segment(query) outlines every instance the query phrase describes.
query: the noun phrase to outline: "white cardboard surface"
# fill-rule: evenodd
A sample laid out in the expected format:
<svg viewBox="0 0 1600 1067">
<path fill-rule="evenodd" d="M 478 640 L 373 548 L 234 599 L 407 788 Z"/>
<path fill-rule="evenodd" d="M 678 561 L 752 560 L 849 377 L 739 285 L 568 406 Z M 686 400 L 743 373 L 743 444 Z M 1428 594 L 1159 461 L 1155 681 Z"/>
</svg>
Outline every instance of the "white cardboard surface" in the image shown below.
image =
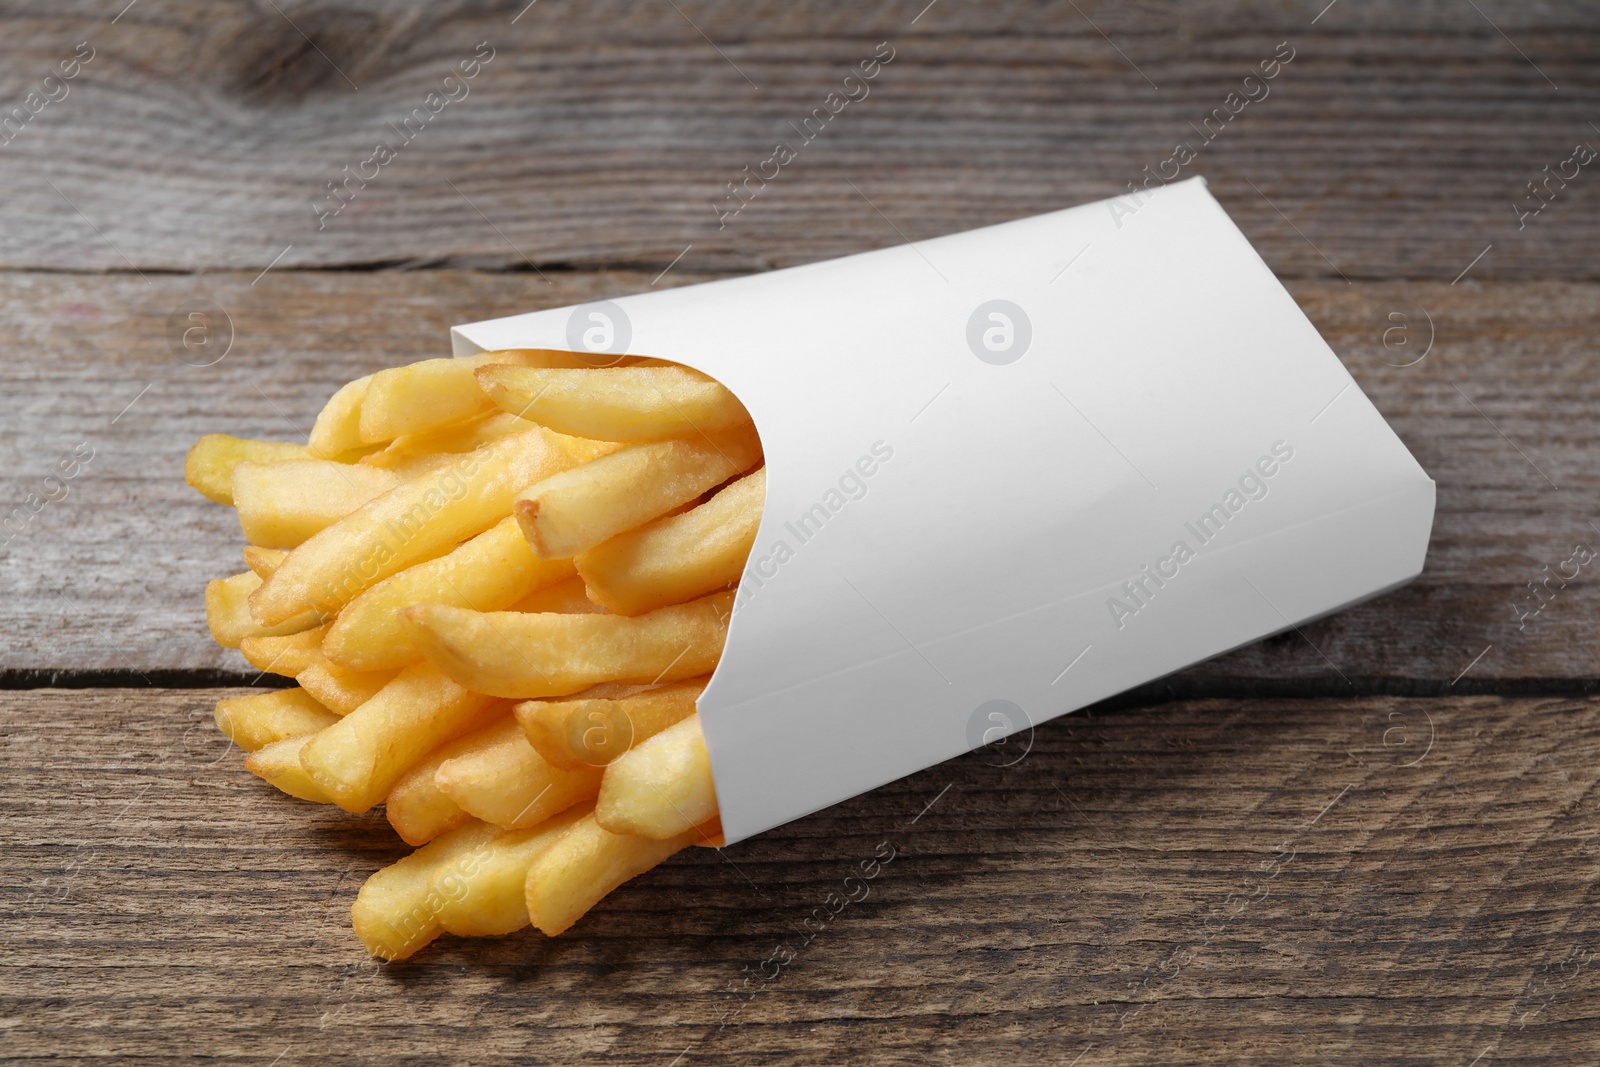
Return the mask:
<svg viewBox="0 0 1600 1067">
<path fill-rule="evenodd" d="M 452 332 L 457 355 L 513 346 L 558 348 L 603 347 L 609 322 L 612 348 L 681 362 L 716 377 L 742 398 L 759 427 L 769 472 L 765 510 L 720 667 L 699 706 L 730 843 L 811 812 L 1053 717 L 1405 583 L 1421 571 L 1432 522 L 1435 487 L 1198 178 L 1164 188 L 1131 214 L 1107 202 L 792 269 L 460 326 Z M 995 320 L 973 312 L 997 298 L 1022 309 Z M 1277 446 L 1272 475 L 1240 483 Z M 1194 523 L 1215 504 L 1226 517 L 1199 531 Z"/>
</svg>

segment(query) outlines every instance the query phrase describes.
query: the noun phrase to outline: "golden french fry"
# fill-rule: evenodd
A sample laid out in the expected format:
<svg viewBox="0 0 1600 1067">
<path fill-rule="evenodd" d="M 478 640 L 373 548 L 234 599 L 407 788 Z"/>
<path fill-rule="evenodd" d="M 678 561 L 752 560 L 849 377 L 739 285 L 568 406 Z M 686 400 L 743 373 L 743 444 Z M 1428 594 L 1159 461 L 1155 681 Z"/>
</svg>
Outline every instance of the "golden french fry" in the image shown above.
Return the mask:
<svg viewBox="0 0 1600 1067">
<path fill-rule="evenodd" d="M 409 769 L 397 781 L 384 801 L 386 817 L 399 836 L 409 844 L 420 845 L 449 830 L 471 820 L 471 816 L 439 789 L 435 781 L 435 773 L 443 762 L 487 745 L 489 736 L 501 729 L 498 721 L 443 744 Z"/>
<path fill-rule="evenodd" d="M 309 774 L 341 808 L 361 813 L 383 800 L 406 771 L 440 745 L 477 728 L 505 713 L 505 706 L 491 698 L 462 688 L 429 664 L 419 663 L 404 669 L 378 693 L 336 723 L 313 737 L 300 756 Z"/>
<path fill-rule="evenodd" d="M 396 474 L 377 468 L 317 459 L 299 459 L 270 463 L 239 462 L 233 469 L 232 495 L 244 535 L 251 544 L 271 548 L 291 548 L 399 484 Z"/>
<path fill-rule="evenodd" d="M 446 932 L 464 936 L 484 936 L 506 934 L 530 925 L 526 899 L 527 872 L 537 858 L 555 844 L 572 825 L 590 813 L 592 805 L 585 802 L 530 828 L 505 831 L 485 843 L 470 873 L 453 864 L 435 872 L 430 881 L 430 889 L 441 902 L 435 910 L 436 919 Z"/>
<path fill-rule="evenodd" d="M 351 381 L 335 392 L 319 414 L 309 435 L 308 449 L 311 456 L 330 459 L 362 446 L 359 429 L 361 407 L 372 376 L 368 375 Z"/>
<path fill-rule="evenodd" d="M 331 799 L 319 785 L 306 774 L 301 763 L 301 755 L 305 747 L 318 734 L 306 734 L 269 743 L 246 756 L 244 763 L 247 770 L 261 778 L 288 795 L 314 803 L 330 803 Z"/>
<path fill-rule="evenodd" d="M 416 606 L 401 612 L 411 629 L 412 640 L 442 670 L 468 689 L 497 696 L 528 698 L 568 695 L 600 682 L 646 682 L 677 681 L 713 671 L 725 640 L 734 595 L 729 591 L 635 617 L 613 615 L 497 612 L 483 613 L 452 607 Z"/>
<path fill-rule="evenodd" d="M 203 435 L 187 453 L 185 463 L 185 481 L 213 502 L 229 505 L 233 504 L 232 481 L 234 468 L 243 462 L 270 463 L 309 457 L 306 447 L 298 444 L 247 439 L 218 433 Z"/>
<path fill-rule="evenodd" d="M 612 890 L 701 839 L 699 830 L 691 830 L 667 841 L 614 834 L 599 826 L 591 814 L 575 821 L 562 836 L 531 863 L 526 880 L 526 905 L 532 924 L 550 937 L 564 932 Z"/>
<path fill-rule="evenodd" d="M 480 823 L 469 823 L 445 834 L 411 854 L 372 874 L 359 892 L 351 912 L 354 931 L 370 953 L 384 959 L 407 958 L 443 932 L 434 915 L 444 899 L 431 892 L 430 883 L 435 874 L 449 869 L 470 876 L 487 853 L 484 846 L 503 831 Z"/>
<path fill-rule="evenodd" d="M 244 562 L 250 570 L 262 579 L 269 577 L 287 556 L 287 550 L 248 545 L 243 548 Z"/>
<path fill-rule="evenodd" d="M 614 613 L 634 615 L 697 597 L 737 582 L 754 543 L 764 502 L 766 480 L 764 467 L 722 488 L 708 501 L 681 514 L 664 517 L 600 543 L 574 559 L 577 569 L 587 586 L 589 598 Z"/>
<path fill-rule="evenodd" d="M 697 498 L 703 492 L 755 465 L 761 459 L 760 444 L 752 426 L 707 436 L 632 445 L 541 480 L 518 495 L 514 509 L 525 535 L 540 558 L 570 558 L 616 535 L 639 526 Z"/>
<path fill-rule="evenodd" d="M 493 411 L 496 405 L 478 387 L 473 371 L 488 362 L 501 362 L 531 366 L 584 366 L 582 357 L 570 352 L 528 349 L 485 353 L 474 357 L 430 359 L 377 372 L 371 378 L 360 406 L 359 431 L 362 442 L 377 442 L 447 426 Z"/>
<path fill-rule="evenodd" d="M 696 829 L 697 839 L 694 843 L 695 847 L 714 848 L 721 848 L 727 845 L 726 837 L 722 827 L 720 817 L 711 820 Z"/>
<path fill-rule="evenodd" d="M 697 715 L 691 715 L 632 748 L 606 767 L 594 819 L 609 832 L 659 839 L 672 838 L 719 815 L 710 764 Z"/>
<path fill-rule="evenodd" d="M 263 671 L 292 674 L 299 687 L 220 701 L 217 726 L 247 751 L 246 768 L 289 794 L 362 813 L 381 801 L 392 825 L 418 852 L 371 876 L 351 910 L 358 934 L 375 956 L 403 959 L 445 930 L 468 936 L 506 933 L 532 923 L 551 935 L 564 931 L 608 892 L 684 847 L 723 841 L 710 765 L 694 708 L 725 643 L 737 583 L 760 521 L 766 489 L 760 442 L 748 413 L 729 390 L 699 372 L 660 360 L 621 358 L 602 371 L 583 353 L 520 350 L 392 368 L 349 383 L 328 400 L 305 448 L 210 435 L 190 450 L 185 477 L 210 498 L 235 503 L 246 538 L 245 572 L 207 586 L 207 617 L 214 636 Z"/>
<path fill-rule="evenodd" d="M 696 702 L 708 679 L 700 678 L 610 698 L 581 695 L 562 700 L 536 700 L 520 703 L 512 709 L 529 742 L 550 763 L 556 767 L 605 766 L 637 744 L 695 713 Z"/>
<path fill-rule="evenodd" d="M 254 752 L 272 743 L 313 733 L 337 721 L 336 716 L 301 689 L 289 688 L 269 691 L 236 698 L 225 698 L 216 705 L 214 716 L 218 728 L 245 752 Z"/>
<path fill-rule="evenodd" d="M 550 765 L 532 748 L 516 721 L 509 718 L 491 731 L 485 731 L 476 747 L 441 763 L 434 776 L 439 790 L 472 816 L 500 826 L 518 828 L 534 826 L 581 801 L 593 799 L 600 786 L 601 772 L 596 768 L 559 769 Z"/>
<path fill-rule="evenodd" d="M 301 612 L 272 626 L 263 626 L 254 619 L 249 606 L 249 597 L 262 583 L 262 579 L 251 571 L 208 582 L 205 591 L 206 621 L 214 640 L 225 648 L 238 648 L 245 637 L 292 634 L 320 625 L 321 617 L 314 611 Z"/>
<path fill-rule="evenodd" d="M 511 435 L 457 458 L 450 466 L 406 482 L 309 538 L 293 552 L 251 598 L 251 612 L 267 626 L 313 608 L 331 614 L 379 581 L 414 564 L 437 555 L 507 517 L 516 492 L 526 486 L 615 448 L 612 444 L 579 440 L 539 428 Z"/>
<path fill-rule="evenodd" d="M 398 668 L 421 657 L 421 652 L 410 644 L 398 612 L 416 603 L 435 603 L 489 611 L 507 609 L 538 589 L 573 577 L 572 561 L 542 561 L 533 554 L 514 518 L 507 517 L 495 526 L 465 542 L 447 554 L 410 567 L 375 584 L 348 603 L 330 626 L 322 648 L 330 661 L 351 669 Z"/>
<path fill-rule="evenodd" d="M 317 627 L 291 635 L 273 636 L 249 636 L 240 640 L 239 649 L 248 663 L 262 671 L 293 678 L 313 665 L 326 662 L 321 650 L 325 627 Z"/>
<path fill-rule="evenodd" d="M 548 369 L 492 363 L 477 368 L 476 379 L 483 392 L 504 411 L 564 433 L 601 440 L 645 442 L 710 433 L 749 422 L 749 415 L 737 398 L 720 383 L 692 369 L 677 365 L 570 369 Z"/>
<path fill-rule="evenodd" d="M 443 456 L 470 452 L 501 437 L 531 429 L 532 423 L 503 412 L 496 411 L 461 423 L 397 437 L 380 450 L 362 458 L 359 463 L 393 470 L 403 478 L 410 477 L 416 470 L 437 464 Z"/>
<path fill-rule="evenodd" d="M 372 698 L 397 676 L 395 671 L 352 672 L 334 667 L 321 657 L 294 675 L 299 685 L 330 710 L 341 716 L 347 715 Z"/>
<path fill-rule="evenodd" d="M 562 699 L 618 699 L 656 688 L 653 683 L 617 683 L 610 682 L 593 685 Z"/>
<path fill-rule="evenodd" d="M 582 579 L 575 575 L 565 580 L 535 591 L 511 606 L 509 610 L 521 613 L 553 612 L 558 613 L 605 613 L 604 609 L 588 598 L 586 586 Z M 567 561 L 548 561 L 553 562 L 571 562 Z"/>
<path fill-rule="evenodd" d="M 632 696 L 636 693 L 647 693 L 658 686 L 650 681 L 603 681 L 598 685 L 593 685 L 586 689 L 579 689 L 578 693 L 571 694 L 571 699 L 595 699 L 595 701 L 618 701 L 625 696 Z"/>
</svg>

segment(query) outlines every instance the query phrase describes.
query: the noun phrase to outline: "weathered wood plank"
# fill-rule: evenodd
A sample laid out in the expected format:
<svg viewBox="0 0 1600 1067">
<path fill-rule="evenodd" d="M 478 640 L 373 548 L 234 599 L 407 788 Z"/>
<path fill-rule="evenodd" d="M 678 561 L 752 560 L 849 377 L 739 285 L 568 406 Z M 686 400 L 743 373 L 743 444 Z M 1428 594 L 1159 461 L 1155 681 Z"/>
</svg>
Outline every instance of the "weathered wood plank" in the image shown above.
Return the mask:
<svg viewBox="0 0 1600 1067">
<path fill-rule="evenodd" d="M 196 436 L 213 430 L 285 439 L 304 433 L 324 399 L 343 381 L 378 367 L 444 353 L 448 324 L 647 288 L 653 274 L 564 273 L 549 286 L 532 274 L 273 272 L 253 284 L 249 275 L 84 277 L 41 274 L 0 274 L 0 321 L 10 349 L 0 368 L 0 478 L 8 513 L 81 443 L 95 455 L 61 500 L 33 517 L 0 554 L 0 667 L 15 671 L 245 669 L 241 658 L 213 647 L 205 632 L 199 595 L 206 580 L 239 570 L 240 533 L 230 511 L 202 500 L 181 483 L 181 456 Z M 1241 651 L 1179 677 L 1187 684 L 1272 680 L 1439 687 L 1491 646 L 1463 681 L 1600 678 L 1600 594 L 1585 572 L 1519 627 L 1519 614 L 1538 604 L 1526 584 L 1569 557 L 1574 541 L 1600 543 L 1590 510 L 1600 476 L 1592 414 L 1600 403 L 1592 325 L 1600 314 L 1600 285 L 1307 283 L 1291 287 L 1317 325 L 1439 485 L 1439 509 L 1427 569 L 1414 586 L 1304 629 Z M 169 347 L 167 319 L 174 308 L 202 298 L 229 309 L 237 338 L 227 358 L 209 368 L 185 365 Z M 1385 348 L 1391 313 L 1407 316 L 1412 346 Z M 1432 350 L 1420 363 L 1400 368 L 1427 344 L 1426 313 L 1438 329 Z M 698 278 L 675 270 L 661 285 Z"/>
<path fill-rule="evenodd" d="M 168 1063 L 192 1061 L 570 1063 L 876 1063 L 1071 1063 L 1195 1063 L 1573 1063 L 1600 1015 L 1593 829 L 1600 770 L 1600 701 L 1495 698 L 1189 702 L 1072 716 L 1038 728 L 1028 757 L 1003 769 L 970 754 L 725 851 L 692 850 L 620 891 L 565 936 L 442 941 L 405 965 L 370 965 L 347 927 L 347 908 L 363 878 L 402 852 L 378 815 L 358 818 L 283 798 L 247 775 L 208 721 L 218 691 L 99 690 L 1 693 L 0 807 L 9 831 L 0 873 L 8 913 L 0 985 L 7 1062 Z M 895 859 L 808 944 L 802 922 L 867 858 L 892 847 Z"/>
<path fill-rule="evenodd" d="M 744 2 L 540 4 L 397 6 L 370 0 L 332 5 L 192 1 L 137 5 L 113 21 L 113 4 L 0 12 L 0 115 L 28 104 L 0 152 L 0 267 L 177 270 L 378 264 L 661 266 L 683 251 L 686 269 L 748 269 L 810 260 L 1018 217 L 1114 195 L 1190 143 L 1199 154 L 1181 173 L 1202 173 L 1277 271 L 1290 275 L 1451 279 L 1492 242 L 1474 277 L 1597 277 L 1593 167 L 1548 194 L 1556 199 L 1523 228 L 1517 216 L 1529 182 L 1557 169 L 1579 140 L 1598 145 L 1595 13 L 1584 3 L 1446 5 L 1285 3 L 1215 0 L 1191 5 L 997 2 L 983 5 Z M 322 221 L 311 205 L 382 143 L 396 151 L 336 216 Z M 797 156 L 724 227 L 729 184 L 759 171 L 779 140 L 798 142 Z M 57 102 L 45 102 L 43 78 L 85 41 L 94 54 Z M 827 101 L 883 41 L 894 57 L 847 105 Z M 1249 103 L 1233 103 L 1246 75 L 1276 54 L 1294 57 Z M 443 79 L 483 43 L 494 54 L 464 89 Z M 839 110 L 805 140 L 804 121 L 828 106 Z M 411 136 L 400 125 L 419 108 L 438 108 Z"/>
</svg>

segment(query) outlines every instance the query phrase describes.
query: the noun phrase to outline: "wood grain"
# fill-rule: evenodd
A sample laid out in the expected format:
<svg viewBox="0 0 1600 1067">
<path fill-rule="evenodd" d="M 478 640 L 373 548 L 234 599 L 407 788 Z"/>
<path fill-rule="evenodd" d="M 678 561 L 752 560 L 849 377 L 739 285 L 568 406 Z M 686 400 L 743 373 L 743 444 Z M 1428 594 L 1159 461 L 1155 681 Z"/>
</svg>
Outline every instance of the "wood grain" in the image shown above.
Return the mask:
<svg viewBox="0 0 1600 1067">
<path fill-rule="evenodd" d="M 616 893 L 563 938 L 446 939 L 403 965 L 371 965 L 348 928 L 348 906 L 364 877 L 403 852 L 377 813 L 362 818 L 284 798 L 248 775 L 208 721 L 218 691 L 31 691 L 0 695 L 8 742 L 0 756 L 6 963 L 0 974 L 8 1063 L 357 1062 L 589 1063 L 926 1063 L 931 1050 L 952 1064 L 1079 1062 L 1084 1067 L 1142 1063 L 1567 1063 L 1591 1039 L 1600 999 L 1593 828 L 1600 773 L 1600 700 L 1494 698 L 1180 702 L 1071 716 L 1037 728 L 1028 757 L 1004 769 L 967 755 L 722 852 L 693 849 Z M 808 944 L 800 922 L 882 845 L 895 859 Z"/>
<path fill-rule="evenodd" d="M 181 483 L 182 453 L 199 434 L 216 431 L 285 439 L 301 436 L 336 385 L 379 367 L 444 353 L 449 324 L 646 289 L 655 275 L 625 272 L 557 274 L 549 285 L 532 274 L 273 272 L 253 283 L 250 275 L 82 277 L 31 273 L 0 274 L 0 324 L 13 347 L 0 366 L 0 391 L 10 417 L 0 423 L 0 483 L 11 511 L 80 443 L 96 450 L 86 469 L 0 551 L 0 665 L 13 685 L 37 679 L 37 672 L 115 672 L 160 682 L 164 671 L 245 671 L 242 659 L 211 644 L 199 599 L 205 580 L 239 570 L 240 533 L 230 511 L 202 500 Z M 1307 281 L 1290 286 L 1312 319 L 1440 487 L 1434 537 L 1424 575 L 1405 590 L 1179 675 L 1166 684 L 1181 693 L 1232 692 L 1237 684 L 1438 692 L 1473 664 L 1456 687 L 1546 679 L 1571 687 L 1600 677 L 1600 595 L 1586 573 L 1556 592 L 1537 615 L 1518 621 L 1537 601 L 1525 585 L 1570 556 L 1573 542 L 1600 543 L 1591 508 L 1600 479 L 1592 414 L 1600 402 L 1592 327 L 1600 316 L 1600 285 L 1564 283 L 1359 283 Z M 189 366 L 174 357 L 167 320 L 174 308 L 209 299 L 230 311 L 235 338 L 227 358 L 210 367 Z M 1429 341 L 1430 316 L 1435 337 L 1426 359 L 1403 368 Z M 704 278 L 674 269 L 661 286 Z M 1410 348 L 1391 333 L 1399 320 L 1407 324 Z"/>
<path fill-rule="evenodd" d="M 0 14 L 0 111 L 17 107 L 81 41 L 95 51 L 62 100 L 44 105 L 0 151 L 0 267 L 164 271 L 342 266 L 661 267 L 683 251 L 685 269 L 762 269 L 969 228 L 1119 194 L 1190 142 L 1200 155 L 1183 173 L 1202 173 L 1271 265 L 1285 276 L 1451 279 L 1492 243 L 1473 277 L 1596 279 L 1595 177 L 1586 171 L 1525 227 L 1517 220 L 1528 182 L 1556 169 L 1580 140 L 1598 144 L 1600 26 L 1582 1 L 1430 5 L 1212 0 L 1191 4 L 1052 2 L 854 4 L 735 0 L 525 5 L 524 0 L 426 5 L 177 0 L 140 3 L 113 20 L 115 5 L 12 5 Z M 460 101 L 446 105 L 324 226 L 310 204 L 362 161 L 432 94 L 481 43 L 495 51 Z M 718 224 L 728 185 L 771 156 L 883 41 L 895 57 L 732 222 Z M 1203 123 L 1281 43 L 1295 58 L 1207 143 Z"/>
<path fill-rule="evenodd" d="M 0 523 L 33 492 L 59 497 L 0 535 L 0 930 L 0 1058 L 10 1063 L 912 1064 L 1568 1064 L 1595 1060 L 1600 934 L 1594 855 L 1600 753 L 1599 597 L 1589 571 L 1538 601 L 1529 587 L 1582 542 L 1600 544 L 1595 428 L 1600 219 L 1592 164 L 1528 219 L 1527 184 L 1600 137 L 1600 21 L 1582 0 L 1448 4 L 1248 0 L 844 3 L 717 0 L 391 4 L 376 0 L 117 0 L 0 7 Z M 619 891 L 563 938 L 445 939 L 406 964 L 373 964 L 348 929 L 348 907 L 364 877 L 405 852 L 384 821 L 291 801 L 249 776 L 210 722 L 221 689 L 163 689 L 255 675 L 205 635 L 200 587 L 239 568 L 237 523 L 181 485 L 182 453 L 204 431 L 300 438 L 325 397 L 350 376 L 443 352 L 452 323 L 826 258 L 1113 196 L 1173 153 L 1283 41 L 1295 57 L 1184 169 L 1209 185 L 1440 488 L 1426 571 L 1408 588 L 1035 729 L 1026 759 L 1001 769 L 972 753 L 723 851 L 691 850 Z M 311 203 L 394 132 L 482 42 L 494 58 L 320 228 Z M 883 41 L 894 59 L 733 218 L 727 185 L 769 157 Z M 174 340 L 203 301 L 227 311 L 227 358 L 203 367 Z M 896 858 L 812 940 L 805 921 L 882 847 Z M 82 41 L 95 55 L 61 97 L 22 122 L 14 111 Z M 75 478 L 47 484 L 76 448 Z"/>
</svg>

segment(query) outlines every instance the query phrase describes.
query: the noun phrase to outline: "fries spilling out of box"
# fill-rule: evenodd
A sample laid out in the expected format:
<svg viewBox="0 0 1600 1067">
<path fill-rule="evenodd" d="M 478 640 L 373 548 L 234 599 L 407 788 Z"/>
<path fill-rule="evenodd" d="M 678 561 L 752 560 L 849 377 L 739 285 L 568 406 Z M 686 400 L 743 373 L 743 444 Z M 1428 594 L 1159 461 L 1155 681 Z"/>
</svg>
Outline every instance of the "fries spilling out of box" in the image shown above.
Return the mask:
<svg viewBox="0 0 1600 1067">
<path fill-rule="evenodd" d="M 246 767 L 287 794 L 360 812 L 379 805 L 415 853 L 372 876 L 352 907 L 356 932 L 374 955 L 405 958 L 440 934 L 562 933 L 611 890 L 689 845 L 732 842 L 975 748 L 1010 760 L 1044 720 L 1400 585 L 1420 572 L 1433 514 L 1433 485 L 1198 179 L 1114 211 L 1104 203 L 799 268 L 457 327 L 454 356 L 377 372 L 334 393 L 304 446 L 208 435 L 189 453 L 189 484 L 239 511 L 247 570 L 207 587 L 207 616 L 216 640 L 298 685 L 219 703 L 217 725 L 247 752 Z"/>
</svg>

